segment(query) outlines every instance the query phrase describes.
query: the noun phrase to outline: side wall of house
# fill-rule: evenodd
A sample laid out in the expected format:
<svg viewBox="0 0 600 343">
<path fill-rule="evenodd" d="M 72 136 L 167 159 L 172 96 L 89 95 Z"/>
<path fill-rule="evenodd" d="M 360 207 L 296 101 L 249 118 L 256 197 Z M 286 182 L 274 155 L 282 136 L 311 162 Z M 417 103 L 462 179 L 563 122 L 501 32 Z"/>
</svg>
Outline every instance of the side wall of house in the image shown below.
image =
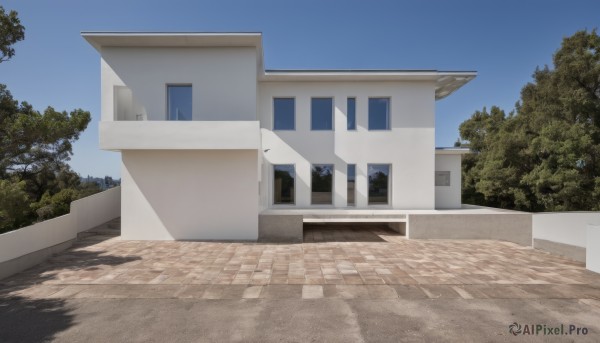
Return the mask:
<svg viewBox="0 0 600 343">
<path fill-rule="evenodd" d="M 435 207 L 438 209 L 457 209 L 461 208 L 461 154 L 453 154 L 451 155 L 435 155 L 435 171 L 446 171 L 450 172 L 450 182 L 449 186 L 435 186 Z"/>
<path fill-rule="evenodd" d="M 257 150 L 198 150 L 192 151 L 172 150 L 168 151 L 154 150 L 145 151 L 135 150 L 122 151 L 122 213 L 121 222 L 122 238 L 132 240 L 170 240 L 193 239 L 256 240 L 258 236 L 258 169 Z"/>
<path fill-rule="evenodd" d="M 261 125 L 263 154 L 262 161 L 261 204 L 263 208 L 278 208 L 273 205 L 273 164 L 294 164 L 296 172 L 296 194 L 295 205 L 282 207 L 300 208 L 319 207 L 311 205 L 311 164 L 335 164 L 333 199 L 333 207 L 342 208 L 347 207 L 347 164 L 356 164 L 356 208 L 433 209 L 435 205 L 434 185 L 435 141 L 434 134 L 435 86 L 433 82 L 259 82 L 258 95 L 258 114 Z M 368 164 L 391 164 L 391 179 L 390 202 L 389 206 L 368 206 Z M 334 131 L 311 131 L 311 97 L 334 97 Z M 387 97 L 391 98 L 390 113 L 391 131 L 368 131 L 368 101 L 369 97 Z M 295 97 L 295 131 L 273 131 L 273 97 Z M 347 130 L 347 97 L 356 97 L 356 130 Z"/>
</svg>

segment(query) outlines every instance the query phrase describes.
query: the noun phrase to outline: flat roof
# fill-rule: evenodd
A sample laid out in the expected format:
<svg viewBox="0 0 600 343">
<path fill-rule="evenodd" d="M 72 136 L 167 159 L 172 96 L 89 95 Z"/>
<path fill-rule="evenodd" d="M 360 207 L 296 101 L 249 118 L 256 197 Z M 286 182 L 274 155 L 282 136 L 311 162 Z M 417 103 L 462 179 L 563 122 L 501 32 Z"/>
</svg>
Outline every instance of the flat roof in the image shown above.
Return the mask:
<svg viewBox="0 0 600 343">
<path fill-rule="evenodd" d="M 469 148 L 451 147 L 436 147 L 435 150 L 435 154 L 438 155 L 462 155 L 467 154 L 472 152 Z"/>
<path fill-rule="evenodd" d="M 443 99 L 476 77 L 478 72 L 472 71 L 405 70 L 399 69 L 280 69 L 264 69 L 262 42 L 262 33 L 258 32 L 106 32 L 86 31 L 81 33 L 82 37 L 97 50 L 101 53 L 102 47 L 252 47 L 257 50 L 258 80 L 265 82 L 342 81 L 428 81 L 435 82 L 435 100 Z"/>
<path fill-rule="evenodd" d="M 369 69 L 309 70 L 279 70 L 267 69 L 264 74 L 258 78 L 262 81 L 270 82 L 301 81 L 433 81 L 436 85 L 435 94 L 436 100 L 442 99 L 449 95 L 477 76 L 477 72 L 473 71 L 448 71 L 426 70 L 383 70 Z"/>
<path fill-rule="evenodd" d="M 262 44 L 262 34 L 258 32 L 154 32 L 95 32 L 85 31 L 81 33 L 81 36 L 100 52 L 101 47 L 255 47 L 260 48 Z"/>
</svg>

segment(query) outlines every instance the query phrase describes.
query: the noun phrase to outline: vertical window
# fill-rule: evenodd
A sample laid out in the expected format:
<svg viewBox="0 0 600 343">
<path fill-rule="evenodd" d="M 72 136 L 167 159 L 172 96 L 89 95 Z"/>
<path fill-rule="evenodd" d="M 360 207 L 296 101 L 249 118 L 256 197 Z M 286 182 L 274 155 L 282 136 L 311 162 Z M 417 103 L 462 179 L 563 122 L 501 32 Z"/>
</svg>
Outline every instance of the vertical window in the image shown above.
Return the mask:
<svg viewBox="0 0 600 343">
<path fill-rule="evenodd" d="M 274 98 L 273 103 L 274 119 L 273 130 L 295 130 L 295 98 Z"/>
<path fill-rule="evenodd" d="M 179 121 L 187 121 L 192 120 L 192 85 L 167 85 L 167 98 L 168 120 Z"/>
<path fill-rule="evenodd" d="M 356 98 L 347 98 L 347 130 L 356 130 Z"/>
<path fill-rule="evenodd" d="M 311 98 L 311 130 L 333 130 L 333 98 Z"/>
<path fill-rule="evenodd" d="M 274 204 L 295 204 L 295 169 L 294 165 L 273 165 L 274 175 Z"/>
<path fill-rule="evenodd" d="M 450 171 L 436 171 L 435 174 L 435 186 L 450 186 Z"/>
<path fill-rule="evenodd" d="M 368 180 L 369 184 L 368 199 L 368 204 L 389 204 L 388 194 L 389 196 L 389 179 L 390 165 L 386 164 L 368 164 Z"/>
<path fill-rule="evenodd" d="M 312 166 L 312 170 L 311 187 L 312 191 L 311 196 L 311 204 L 332 204 L 333 174 L 334 170 L 334 166 L 330 164 L 317 164 Z"/>
<path fill-rule="evenodd" d="M 369 130 L 390 130 L 390 117 L 389 113 L 390 109 L 390 98 L 369 98 L 368 105 L 368 122 Z"/>
<path fill-rule="evenodd" d="M 356 165 L 354 164 L 348 164 L 347 169 L 347 205 L 350 206 L 355 206 L 355 189 L 356 169 Z"/>
</svg>

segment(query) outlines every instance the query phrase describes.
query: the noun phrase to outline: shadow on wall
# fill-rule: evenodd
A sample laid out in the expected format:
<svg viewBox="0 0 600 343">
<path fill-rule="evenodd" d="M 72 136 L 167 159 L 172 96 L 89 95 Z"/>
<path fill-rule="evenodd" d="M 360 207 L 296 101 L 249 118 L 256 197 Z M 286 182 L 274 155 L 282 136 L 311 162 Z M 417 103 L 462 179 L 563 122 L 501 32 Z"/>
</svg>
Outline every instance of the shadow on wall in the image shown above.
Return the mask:
<svg viewBox="0 0 600 343">
<path fill-rule="evenodd" d="M 98 240 L 87 240 L 78 243 L 72 248 L 58 255 L 39 265 L 8 278 L 0 281 L 0 342 L 43 342 L 55 339 L 56 335 L 72 327 L 75 323 L 75 318 L 66 299 L 52 299 L 46 297 L 42 294 L 34 295 L 35 290 L 31 288 L 56 278 L 57 270 L 95 270 L 102 265 L 115 266 L 138 260 L 138 256 L 116 256 L 108 255 L 103 251 L 86 251 L 76 250 L 88 245 L 98 243 Z M 30 291 L 32 296 L 28 295 Z"/>
<path fill-rule="evenodd" d="M 123 210 L 135 214 L 122 217 L 122 238 L 127 239 L 215 239 L 256 240 L 258 235 L 258 199 L 257 195 L 258 175 L 258 159 L 256 150 L 155 151 L 123 152 L 123 162 L 127 175 L 126 181 L 131 185 L 124 191 L 129 207 Z"/>
</svg>

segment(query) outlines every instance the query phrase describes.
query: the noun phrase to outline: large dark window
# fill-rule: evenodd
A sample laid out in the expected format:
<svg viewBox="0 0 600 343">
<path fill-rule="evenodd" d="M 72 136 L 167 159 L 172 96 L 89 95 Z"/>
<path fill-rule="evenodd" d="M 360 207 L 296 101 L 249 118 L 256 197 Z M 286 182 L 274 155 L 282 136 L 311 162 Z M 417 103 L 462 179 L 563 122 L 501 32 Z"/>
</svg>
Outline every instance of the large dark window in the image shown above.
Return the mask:
<svg viewBox="0 0 600 343">
<path fill-rule="evenodd" d="M 368 199 L 369 204 L 389 204 L 389 179 L 390 165 L 386 164 L 368 164 L 368 180 L 369 184 Z"/>
<path fill-rule="evenodd" d="M 167 85 L 167 98 L 168 120 L 179 121 L 188 121 L 192 120 L 192 85 Z"/>
<path fill-rule="evenodd" d="M 327 164 L 318 164 L 312 166 L 312 182 L 311 204 L 332 204 L 332 195 L 333 177 L 334 169 L 333 165 Z"/>
<path fill-rule="evenodd" d="M 368 107 L 368 120 L 369 130 L 390 130 L 390 98 L 369 98 Z"/>
<path fill-rule="evenodd" d="M 333 98 L 311 98 L 311 130 L 333 130 Z"/>
<path fill-rule="evenodd" d="M 274 204 L 295 204 L 295 165 L 273 165 L 274 175 L 274 183 L 273 187 L 274 191 Z"/>
<path fill-rule="evenodd" d="M 355 206 L 355 191 L 356 169 L 356 165 L 354 164 L 348 164 L 347 169 L 347 205 L 350 206 Z"/>
<path fill-rule="evenodd" d="M 347 130 L 356 130 L 356 98 L 347 98 Z"/>
<path fill-rule="evenodd" d="M 274 98 L 273 103 L 274 118 L 273 129 L 276 130 L 295 130 L 295 98 Z"/>
</svg>

